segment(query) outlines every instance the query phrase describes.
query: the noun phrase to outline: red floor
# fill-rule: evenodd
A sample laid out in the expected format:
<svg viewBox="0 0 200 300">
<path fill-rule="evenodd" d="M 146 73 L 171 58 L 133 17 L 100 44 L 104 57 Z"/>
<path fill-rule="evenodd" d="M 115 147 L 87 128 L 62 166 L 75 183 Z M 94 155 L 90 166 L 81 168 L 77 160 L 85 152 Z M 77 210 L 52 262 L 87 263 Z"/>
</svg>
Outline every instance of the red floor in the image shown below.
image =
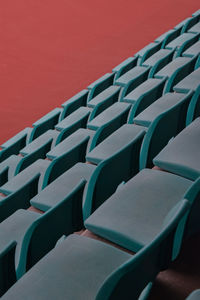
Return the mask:
<svg viewBox="0 0 200 300">
<path fill-rule="evenodd" d="M 0 144 L 28 125 L 29 127 L 33 122 L 77 92 L 105 73 L 111 71 L 113 67 L 142 48 L 161 34 L 174 26 L 199 8 L 199 1 L 195 0 L 190 1 L 186 0 L 155 0 L 151 1 L 145 0 L 136 1 L 130 0 L 95 0 L 78 0 L 74 1 L 61 0 L 57 1 L 49 0 L 21 0 L 15 1 L 8 0 L 0 2 L 0 93 L 1 98 L 0 115 Z"/>
</svg>

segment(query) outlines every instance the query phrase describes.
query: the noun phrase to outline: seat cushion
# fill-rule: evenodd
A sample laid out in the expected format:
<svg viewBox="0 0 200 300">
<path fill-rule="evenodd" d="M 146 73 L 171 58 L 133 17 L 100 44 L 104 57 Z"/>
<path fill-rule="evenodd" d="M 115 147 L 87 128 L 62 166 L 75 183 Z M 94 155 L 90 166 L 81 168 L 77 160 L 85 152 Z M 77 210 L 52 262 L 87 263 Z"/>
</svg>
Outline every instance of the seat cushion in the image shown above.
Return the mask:
<svg viewBox="0 0 200 300">
<path fill-rule="evenodd" d="M 159 87 L 162 82 L 162 80 L 158 79 L 151 78 L 145 81 L 122 99 L 123 102 L 125 102 L 133 104 L 141 97 L 147 93 L 149 93 L 149 97 L 151 97 L 151 90 L 153 93 L 154 89 L 159 88 Z"/>
<path fill-rule="evenodd" d="M 163 113 L 178 103 L 184 98 L 184 95 L 176 93 L 167 93 L 153 103 L 137 116 L 134 119 L 134 123 L 138 125 L 149 127 L 151 124 L 156 118 L 158 116 L 162 113 Z"/>
<path fill-rule="evenodd" d="M 185 57 L 179 57 L 177 58 L 176 58 L 171 62 L 168 64 L 158 72 L 155 74 L 155 78 L 162 78 L 166 77 L 168 78 L 178 69 L 182 67 L 191 60 L 191 58 Z"/>
<path fill-rule="evenodd" d="M 184 43 L 194 37 L 194 34 L 190 33 L 184 33 L 182 34 L 175 39 L 173 40 L 168 44 L 167 44 L 165 48 L 168 49 L 174 49 L 178 48 L 184 44 L 182 43 Z"/>
<path fill-rule="evenodd" d="M 145 134 L 143 127 L 134 125 L 126 124 L 125 124 L 117 130 L 97 146 L 90 152 L 88 154 L 86 157 L 87 161 L 92 162 L 90 163 L 98 164 L 102 161 L 109 158 L 110 157 L 122 149 L 127 145 L 133 141 L 135 139 L 141 134 Z"/>
<path fill-rule="evenodd" d="M 149 169 L 144 169 L 124 185 L 113 195 L 85 221 L 85 227 L 92 232 L 121 246 L 135 252 L 139 250 L 145 245 L 151 242 L 158 233 L 163 224 L 164 219 L 170 210 L 184 195 L 189 186 L 193 183 L 191 181 L 169 173 L 161 171 Z"/>
<path fill-rule="evenodd" d="M 42 178 L 46 170 L 50 163 L 50 161 L 40 159 L 38 160 L 11 179 L 0 188 L 0 192 L 5 194 L 8 195 L 11 193 L 16 191 L 32 179 L 38 176 L 38 177 L 41 176 Z"/>
<path fill-rule="evenodd" d="M 130 105 L 128 104 L 118 102 L 116 103 L 115 103 L 100 114 L 88 123 L 87 128 L 92 130 L 96 130 L 102 126 L 107 124 L 111 122 L 117 118 L 120 118 L 121 115 L 128 113 L 129 109 L 130 109 Z"/>
<path fill-rule="evenodd" d="M 81 179 L 85 179 L 88 181 L 91 175 L 96 167 L 94 165 L 81 163 L 77 163 L 76 165 L 57 178 L 30 201 L 32 206 L 40 210 L 45 211 L 46 211 L 57 204 L 65 198 L 71 192 L 72 188 L 79 184 Z"/>
</svg>

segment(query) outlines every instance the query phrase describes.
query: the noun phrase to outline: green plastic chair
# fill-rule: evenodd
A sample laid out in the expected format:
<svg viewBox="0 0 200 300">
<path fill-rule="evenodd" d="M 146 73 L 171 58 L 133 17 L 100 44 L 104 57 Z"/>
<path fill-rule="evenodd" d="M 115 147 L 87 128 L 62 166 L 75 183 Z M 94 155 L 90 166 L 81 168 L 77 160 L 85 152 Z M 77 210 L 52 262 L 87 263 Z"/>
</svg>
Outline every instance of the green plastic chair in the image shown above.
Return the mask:
<svg viewBox="0 0 200 300">
<path fill-rule="evenodd" d="M 130 57 L 128 58 L 118 65 L 112 69 L 112 72 L 115 73 L 114 82 L 114 84 L 116 80 L 121 76 L 127 72 L 131 69 L 136 66 L 137 62 L 137 57 Z"/>
<path fill-rule="evenodd" d="M 46 157 L 47 152 L 53 147 L 59 134 L 60 133 L 55 130 L 48 130 L 30 143 L 24 148 L 20 150 L 20 153 L 23 157 L 18 164 L 15 170 L 14 176 L 15 175 L 16 175 L 29 166 L 39 159 L 45 159 Z"/>
<path fill-rule="evenodd" d="M 59 119 L 59 123 L 60 122 L 64 119 L 69 115 L 75 111 L 82 106 L 86 106 L 88 94 L 89 91 L 85 89 L 83 90 L 62 104 L 63 110 L 60 115 Z"/>
<path fill-rule="evenodd" d="M 159 98 L 161 97 L 163 92 L 163 87 L 164 89 L 166 79 L 165 78 L 161 80 L 153 78 L 150 78 L 144 82 L 125 97 L 121 100 L 128 103 L 132 103 L 132 107 L 130 111 L 129 118 L 128 122 L 129 122 L 146 108 Z"/>
<path fill-rule="evenodd" d="M 87 162 L 89 162 L 94 164 L 98 164 L 104 160 L 107 159 L 115 153 L 119 151 L 124 148 L 124 147 L 135 140 L 137 140 L 140 135 L 141 138 L 144 136 L 145 132 L 144 128 L 141 126 L 133 125 L 129 124 L 125 124 L 122 126 L 97 146 L 92 150 L 87 153 L 86 158 Z"/>
<path fill-rule="evenodd" d="M 196 90 L 200 84 L 200 67 L 198 68 L 187 76 L 177 84 L 173 87 L 173 89 L 175 92 L 182 93 L 187 93 L 189 91 L 196 91 Z"/>
<path fill-rule="evenodd" d="M 56 131 L 57 130 L 61 132 L 60 133 L 56 141 L 56 145 L 58 144 L 71 134 L 80 128 L 86 128 L 87 123 L 89 116 L 91 112 L 91 108 L 85 107 L 79 107 L 79 108 L 69 115 L 55 126 Z"/>
<path fill-rule="evenodd" d="M 98 165 L 94 171 L 89 181 L 87 182 L 83 200 L 83 216 L 84 220 L 96 209 L 109 197 L 115 192 L 118 186 L 122 181 L 126 181 L 138 173 L 139 169 L 139 156 L 142 140 L 143 140 L 144 132 L 142 129 L 141 132 L 136 135 L 135 139 L 125 145 L 106 159 L 103 159 Z"/>
<path fill-rule="evenodd" d="M 197 13 L 197 15 L 193 15 L 193 17 L 189 19 L 185 25 L 182 29 L 182 33 L 186 32 L 190 32 L 193 26 L 194 26 L 199 22 L 200 18 L 200 17 Z"/>
<path fill-rule="evenodd" d="M 39 174 L 36 174 L 36 175 L 19 188 L 14 192 L 5 197 L 1 197 L 0 200 L 0 222 L 2 222 L 3 221 L 17 210 L 23 208 L 21 209 L 26 209 L 31 206 L 30 205 L 30 199 L 31 199 L 37 194 L 38 190 Z"/>
<path fill-rule="evenodd" d="M 182 53 L 182 56 L 191 57 L 195 56 L 200 54 L 200 40 L 198 40 L 198 41 Z"/>
<path fill-rule="evenodd" d="M 143 48 L 135 54 L 133 55 L 138 59 L 137 61 L 137 65 L 141 65 L 143 61 L 147 59 L 151 56 L 155 54 L 155 53 L 159 51 L 162 45 L 162 42 L 160 41 L 155 41 L 157 42 L 153 42 L 149 44 Z"/>
<path fill-rule="evenodd" d="M 191 19 L 191 17 L 189 17 L 179 23 L 174 27 L 174 29 L 178 29 L 182 30 L 183 26 L 187 23 L 187 21 Z"/>
<path fill-rule="evenodd" d="M 112 85 L 113 85 L 113 81 L 114 79 L 115 73 L 107 73 L 98 79 L 94 82 L 90 84 L 87 88 L 89 91 L 89 92 L 88 96 L 87 101 L 89 101 L 100 93 L 105 89 Z"/>
<path fill-rule="evenodd" d="M 52 160 L 45 172 L 43 181 L 42 185 L 42 189 L 62 174 L 69 169 L 74 165 L 79 162 L 85 162 L 85 158 L 88 145 L 90 139 L 93 135 L 88 134 L 88 130 L 84 131 L 84 129 L 79 129 L 72 134 L 59 144 L 47 153 L 47 158 Z"/>
<path fill-rule="evenodd" d="M 171 62 L 154 75 L 155 78 L 167 78 L 166 84 L 164 89 L 164 93 L 170 92 L 173 91 L 173 87 L 180 81 L 194 70 L 197 58 L 196 56 L 192 58 L 184 57 L 178 57 L 176 58 Z"/>
<path fill-rule="evenodd" d="M 159 62 L 162 61 L 163 66 L 164 65 L 168 63 L 168 62 L 172 60 L 173 56 L 173 55 L 169 57 L 170 54 L 173 54 L 173 51 L 171 51 L 164 49 L 160 49 L 152 55 L 151 56 L 149 52 L 148 55 L 144 55 L 141 60 L 141 65 L 146 66 L 153 66 Z"/>
<path fill-rule="evenodd" d="M 200 176 L 200 152 L 199 154 L 200 141 L 199 137 L 200 131 L 200 117 L 195 120 L 175 137 L 170 143 L 165 146 L 159 154 L 155 157 L 153 161 L 155 165 L 165 170 L 193 180 L 194 180 Z"/>
<path fill-rule="evenodd" d="M 121 88 L 118 86 L 113 86 L 113 85 L 109 87 L 95 97 L 90 100 L 87 105 L 88 107 L 92 108 L 92 111 L 89 118 L 89 121 L 93 119 L 102 112 L 113 104 L 118 101 L 119 95 Z"/>
<path fill-rule="evenodd" d="M 200 22 L 197 23 L 188 30 L 189 33 L 200 33 Z"/>
<path fill-rule="evenodd" d="M 170 41 L 169 42 L 175 38 L 180 34 L 180 30 L 179 28 L 177 29 L 171 29 L 161 35 L 154 40 L 155 43 L 161 43 L 161 47 L 164 48 L 162 45 L 163 45 L 166 39 Z"/>
<path fill-rule="evenodd" d="M 198 34 L 191 34 L 194 36 L 190 39 L 185 41 L 179 48 L 177 52 L 176 57 L 180 56 L 187 57 L 192 57 L 199 54 L 198 43 L 199 37 L 200 35 Z"/>
<path fill-rule="evenodd" d="M 97 130 L 101 128 L 102 127 L 107 125 L 107 130 L 109 125 L 110 129 L 110 133 L 111 133 L 118 128 L 124 124 L 127 120 L 129 111 L 131 107 L 131 105 L 126 103 L 116 102 L 92 120 L 88 122 L 87 127 L 88 129 L 93 130 Z"/>
<path fill-rule="evenodd" d="M 58 123 L 59 117 L 62 111 L 62 109 L 60 108 L 55 108 L 50 112 L 34 123 L 33 124 L 33 129 L 31 132 L 30 137 L 28 143 L 32 142 L 35 139 L 50 129 L 54 129 L 54 126 Z"/>
<path fill-rule="evenodd" d="M 124 74 L 116 79 L 115 84 L 116 85 L 121 87 L 122 89 L 120 95 L 120 100 L 135 88 L 145 81 L 148 77 L 150 67 L 138 66 L 136 66 L 134 67 Z"/>
<path fill-rule="evenodd" d="M 173 250 L 173 241 L 177 226 L 183 217 L 187 212 L 189 205 L 187 200 L 182 200 L 173 208 L 164 225 L 160 230 L 157 236 L 145 247 L 140 252 L 133 256 L 109 245 L 86 237 L 76 235 L 72 235 L 67 238 L 27 273 L 3 296 L 2 300 L 17 299 L 35 299 L 39 300 L 48 299 L 56 299 L 59 294 L 59 299 L 78 300 L 108 300 L 129 299 L 133 300 L 146 298 L 149 292 L 153 282 L 159 272 L 167 267 L 172 258 L 171 254 Z"/>
<path fill-rule="evenodd" d="M 136 124 L 146 126 L 148 125 L 148 129 L 144 138 L 141 149 L 140 156 L 140 170 L 146 167 L 153 167 L 153 158 L 166 146 L 170 139 L 176 136 L 179 132 L 185 128 L 187 112 L 189 104 L 191 100 L 193 93 L 191 92 L 185 95 L 183 94 L 176 94 L 168 93 L 166 94 L 155 102 L 140 114 L 133 120 Z"/>
<path fill-rule="evenodd" d="M 151 66 L 151 69 L 149 73 L 149 78 L 153 78 L 155 73 L 156 73 L 160 70 L 170 62 L 172 61 L 174 54 L 174 50 L 162 49 L 160 49 L 160 50 L 146 60 L 144 61 L 142 65 L 147 66 Z"/>
<path fill-rule="evenodd" d="M 6 183 L 0 187 L 0 192 L 6 195 L 8 195 L 14 192 L 15 192 L 26 184 L 26 183 L 31 182 L 33 178 L 38 179 L 39 176 L 39 180 L 38 185 L 37 187 L 34 183 L 34 189 L 38 190 L 37 191 L 41 189 L 42 184 L 45 172 L 51 162 L 47 160 L 45 160 L 39 159 L 28 167 L 12 178 Z M 32 188 L 32 184 L 30 184 L 30 191 Z"/>
<path fill-rule="evenodd" d="M 190 42 L 192 43 L 197 40 L 193 40 L 193 39 L 195 36 L 195 34 L 191 33 L 184 33 L 180 35 L 165 46 L 165 49 L 173 50 L 172 49 L 176 50 L 183 46 L 183 44 L 188 43 L 186 42 Z"/>
<path fill-rule="evenodd" d="M 70 194 L 72 187 L 78 185 L 81 180 L 83 179 L 88 182 L 90 179 L 96 167 L 95 165 L 83 163 L 78 163 L 61 175 L 51 183 L 42 190 L 30 200 L 31 205 L 37 209 L 38 209 L 44 212 L 52 208 L 60 202 L 69 194 Z"/>
<path fill-rule="evenodd" d="M 3 160 L 0 164 L 0 186 L 1 186 L 11 179 L 15 174 L 16 168 L 20 162 L 23 158 L 21 156 L 15 155 L 10 155 L 7 159 Z"/>
<path fill-rule="evenodd" d="M 4 161 L 6 159 L 11 155 L 16 154 L 18 154 L 21 149 L 25 147 L 30 134 L 31 134 L 32 128 L 31 128 L 28 127 L 23 130 L 7 141 L 1 145 L 2 150 L 0 152 L 0 162 Z"/>
</svg>

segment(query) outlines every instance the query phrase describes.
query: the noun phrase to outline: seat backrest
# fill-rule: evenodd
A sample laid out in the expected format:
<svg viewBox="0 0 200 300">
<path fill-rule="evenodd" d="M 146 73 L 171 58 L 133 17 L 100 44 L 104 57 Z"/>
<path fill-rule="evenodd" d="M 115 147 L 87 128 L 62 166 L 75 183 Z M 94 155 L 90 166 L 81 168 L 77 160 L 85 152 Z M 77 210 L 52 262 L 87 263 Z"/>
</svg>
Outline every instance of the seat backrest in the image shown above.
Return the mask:
<svg viewBox="0 0 200 300">
<path fill-rule="evenodd" d="M 192 185 L 186 192 L 184 196 L 184 198 L 188 200 L 190 202 L 191 208 L 187 219 L 185 228 L 184 233 L 184 238 L 188 238 L 188 237 L 197 233 L 200 232 L 200 224 L 199 220 L 200 210 L 200 177 L 198 177 Z"/>
<path fill-rule="evenodd" d="M 3 251 L 1 251 L 0 256 L 0 296 L 1 296 L 16 282 L 15 263 L 15 253 L 16 243 L 17 242 L 13 241 L 7 245 Z"/>
<path fill-rule="evenodd" d="M 198 56 L 195 56 L 192 58 L 182 66 L 177 69 L 176 70 L 170 77 L 166 83 L 163 94 L 173 91 L 173 87 L 180 81 L 190 74 L 195 68 L 195 66 L 197 59 Z M 180 57 L 176 58 L 179 59 L 179 58 Z"/>
<path fill-rule="evenodd" d="M 26 146 L 27 142 L 32 130 L 33 129 L 28 127 L 23 130 L 7 141 L 3 144 L 1 146 L 2 150 L 0 152 L 0 162 L 1 162 L 13 154 L 18 154 L 20 150 Z"/>
<path fill-rule="evenodd" d="M 139 157 L 141 145 L 145 132 L 146 131 L 142 131 L 135 139 L 126 145 L 121 149 L 109 158 L 104 160 L 99 164 L 95 170 L 86 186 L 84 193 L 83 204 L 83 210 L 84 220 L 110 196 L 115 192 L 117 187 L 122 181 L 126 181 L 138 173 L 139 169 Z"/>
<path fill-rule="evenodd" d="M 79 162 L 84 162 L 88 143 L 89 139 L 89 136 L 79 142 L 81 143 L 80 144 L 73 147 L 68 151 L 67 151 L 61 155 L 52 160 L 51 164 L 50 164 L 45 173 L 44 178 L 42 185 L 42 189 L 43 189 L 66 171 Z"/>
<path fill-rule="evenodd" d="M 76 231 L 81 229 L 83 225 L 82 210 L 82 196 L 86 181 L 82 179 L 77 186 L 67 195 L 65 199 L 50 209 L 39 218 L 30 226 L 25 235 L 23 239 L 20 255 L 19 263 L 17 267 L 17 278 L 21 277 L 25 271 L 31 267 L 55 246 L 58 239 L 63 235 L 68 235 Z"/>
<path fill-rule="evenodd" d="M 54 126 L 58 123 L 59 117 L 62 111 L 62 109 L 60 108 L 56 108 L 52 110 L 52 111 L 45 115 L 40 119 L 33 124 L 33 129 L 30 136 L 29 141 L 29 143 L 50 129 L 54 129 Z"/>
<path fill-rule="evenodd" d="M 199 86 L 196 90 L 192 98 L 188 108 L 186 123 L 187 126 L 195 119 L 200 116 L 200 84 Z"/>
<path fill-rule="evenodd" d="M 130 300 L 137 299 L 145 288 L 149 286 L 147 285 L 154 280 L 158 272 L 166 268 L 171 260 L 171 256 L 173 249 L 174 236 L 178 225 L 188 210 L 190 206 L 189 202 L 187 200 L 183 199 L 172 209 L 161 231 L 154 240 L 121 266 L 110 275 L 105 281 L 99 290 L 95 300 L 111 300 L 124 299 L 124 294 L 126 300 Z"/>
<path fill-rule="evenodd" d="M 16 191 L 17 192 L 12 193 L 0 201 L 0 222 L 2 222 L 3 221 L 17 210 L 21 208 L 26 209 L 31 206 L 30 205 L 30 199 L 34 197 L 36 195 L 37 191 L 38 184 L 39 178 L 39 174 L 37 174 L 27 182 Z"/>
<path fill-rule="evenodd" d="M 154 157 L 158 154 L 169 141 L 173 137 L 177 135 L 185 126 L 187 110 L 193 93 L 190 92 L 178 103 L 171 108 L 166 111 L 158 116 L 152 123 L 148 129 L 143 141 L 140 156 L 140 170 L 146 167 L 152 167 L 153 165 L 152 161 Z"/>
</svg>

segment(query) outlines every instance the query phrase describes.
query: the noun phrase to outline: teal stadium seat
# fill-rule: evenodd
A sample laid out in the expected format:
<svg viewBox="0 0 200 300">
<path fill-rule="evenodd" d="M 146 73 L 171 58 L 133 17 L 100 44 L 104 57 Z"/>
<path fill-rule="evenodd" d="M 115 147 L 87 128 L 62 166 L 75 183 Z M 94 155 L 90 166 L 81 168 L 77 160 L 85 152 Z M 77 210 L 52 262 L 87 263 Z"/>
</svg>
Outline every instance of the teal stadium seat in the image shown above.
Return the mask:
<svg viewBox="0 0 200 300">
<path fill-rule="evenodd" d="M 86 105 L 88 94 L 89 93 L 87 89 L 83 90 L 62 104 L 63 109 L 62 113 L 61 113 L 59 118 L 59 122 L 66 118 L 69 115 L 75 111 L 82 106 L 86 106 Z"/>
<path fill-rule="evenodd" d="M 171 62 L 154 75 L 154 77 L 159 79 L 166 78 L 168 79 L 165 86 L 164 93 L 170 92 L 173 90 L 173 86 L 180 81 L 186 76 L 191 73 L 194 69 L 197 57 L 196 56 L 192 58 L 186 57 L 178 57 L 176 58 Z"/>
<path fill-rule="evenodd" d="M 200 66 L 199 68 L 195 70 L 183 79 L 177 84 L 173 88 L 175 92 L 183 93 L 187 93 L 187 92 L 192 90 L 195 91 L 200 84 Z"/>
<path fill-rule="evenodd" d="M 199 14 L 194 15 L 191 19 L 190 18 L 184 26 L 182 30 L 182 32 L 188 32 L 197 33 L 199 32 L 200 34 L 200 29 L 199 24 L 200 18 Z"/>
<path fill-rule="evenodd" d="M 197 42 L 190 47 L 185 50 L 182 54 L 182 56 L 188 57 L 192 57 L 200 54 L 200 40 L 197 41 Z"/>
<path fill-rule="evenodd" d="M 132 107 L 130 113 L 130 118 L 134 118 L 136 116 L 141 112 L 147 107 L 159 98 L 161 97 L 165 83 L 165 79 L 162 80 L 158 79 L 151 78 L 145 81 L 131 92 L 127 95 L 121 100 L 123 102 L 132 104 Z"/>
<path fill-rule="evenodd" d="M 116 74 L 112 73 L 107 73 L 97 80 L 89 85 L 87 88 L 88 88 L 89 92 L 87 100 L 88 101 L 96 96 L 111 85 L 113 84 L 114 76 Z"/>
<path fill-rule="evenodd" d="M 192 93 L 184 94 L 167 93 L 156 101 L 145 110 L 141 113 L 135 118 L 133 119 L 133 123 L 147 127 L 147 131 L 142 144 L 140 155 L 140 169 L 147 167 L 153 167 L 153 158 L 162 150 L 165 145 L 185 127 L 187 115 L 188 107 L 191 101 Z"/>
<path fill-rule="evenodd" d="M 200 176 L 200 151 L 199 153 L 200 141 L 199 137 L 200 131 L 200 118 L 198 118 L 195 120 L 181 132 L 154 158 L 154 164 L 159 167 L 170 172 L 177 174 L 190 179 L 194 180 Z"/>
<path fill-rule="evenodd" d="M 59 117 L 62 111 L 62 109 L 60 108 L 55 108 L 55 109 L 34 123 L 33 124 L 33 129 L 30 136 L 29 143 L 39 136 L 45 132 L 50 129 L 53 129 L 56 124 L 58 123 Z"/>
<path fill-rule="evenodd" d="M 13 154 L 18 154 L 21 149 L 26 146 L 27 140 L 28 140 L 32 130 L 33 129 L 28 127 L 26 128 L 17 134 L 6 142 L 1 145 L 2 150 L 0 152 L 0 162 L 1 162 Z"/>
<path fill-rule="evenodd" d="M 98 137 L 100 135 L 102 136 L 101 137 L 98 142 L 99 143 L 100 142 L 113 132 L 126 123 L 131 105 L 126 103 L 116 102 L 105 110 L 100 114 L 92 120 L 88 122 L 87 127 L 88 129 L 97 131 L 99 129 Z"/>
<path fill-rule="evenodd" d="M 78 129 L 81 128 L 86 128 L 87 123 L 89 116 L 91 112 L 91 109 L 87 107 L 79 107 L 78 109 L 73 112 L 55 126 L 55 129 L 59 131 L 60 131 L 60 135 L 58 137 L 56 141 L 56 145 L 57 144 L 62 141 L 67 137 Z"/>
<path fill-rule="evenodd" d="M 15 172 L 17 167 L 19 163 L 22 159 L 22 157 L 20 156 L 14 155 L 10 155 L 9 157 L 2 162 L 0 164 L 0 186 L 2 186 L 4 184 L 15 175 Z"/>
<path fill-rule="evenodd" d="M 35 190 L 40 190 L 45 172 L 51 161 L 39 159 L 14 177 L 12 178 L 6 183 L 0 187 L 0 193 L 7 195 L 11 194 L 11 193 L 15 192 L 28 182 L 31 181 L 30 190 L 32 190 L 32 183 L 34 186 L 34 190 L 37 189 Z M 38 185 L 38 189 L 37 188 L 37 184 L 35 187 L 34 181 L 32 182 L 33 177 L 37 182 L 39 179 Z"/>
</svg>

